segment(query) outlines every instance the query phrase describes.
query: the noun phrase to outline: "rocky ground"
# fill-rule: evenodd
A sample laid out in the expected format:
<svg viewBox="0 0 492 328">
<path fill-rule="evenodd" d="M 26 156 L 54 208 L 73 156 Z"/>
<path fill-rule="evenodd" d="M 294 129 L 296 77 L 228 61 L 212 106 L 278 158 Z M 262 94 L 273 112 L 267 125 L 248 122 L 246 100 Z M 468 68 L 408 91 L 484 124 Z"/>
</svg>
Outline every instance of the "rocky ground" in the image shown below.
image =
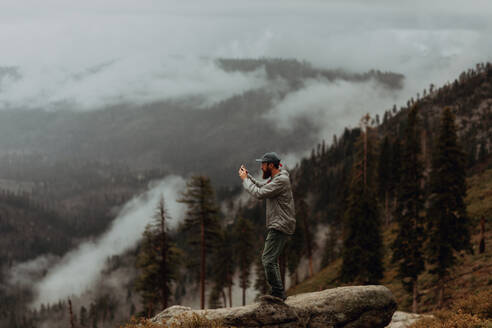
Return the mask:
<svg viewBox="0 0 492 328">
<path fill-rule="evenodd" d="M 187 307 L 179 306 L 174 306 L 165 310 L 151 320 L 155 323 L 166 323 L 171 325 L 195 316 L 204 317 L 209 320 L 221 322 L 223 326 L 246 327 L 275 327 L 280 328 L 303 327 L 321 328 L 336 327 L 348 327 L 352 328 L 363 327 L 384 328 L 390 323 L 397 306 L 394 297 L 389 289 L 383 286 L 352 286 L 329 289 L 317 292 L 300 294 L 288 297 L 284 303 L 264 302 L 255 303 L 241 307 L 225 308 L 210 310 L 193 310 Z M 402 326 L 389 326 L 393 327 L 404 327 Z"/>
</svg>

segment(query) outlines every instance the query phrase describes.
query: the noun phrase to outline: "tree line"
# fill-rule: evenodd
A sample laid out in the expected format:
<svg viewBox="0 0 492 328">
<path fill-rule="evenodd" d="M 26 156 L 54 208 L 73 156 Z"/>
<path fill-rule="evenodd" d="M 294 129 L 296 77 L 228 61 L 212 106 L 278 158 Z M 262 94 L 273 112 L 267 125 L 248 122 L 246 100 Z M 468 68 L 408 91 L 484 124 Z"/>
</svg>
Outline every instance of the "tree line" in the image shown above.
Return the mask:
<svg viewBox="0 0 492 328">
<path fill-rule="evenodd" d="M 395 223 L 395 237 L 391 245 L 391 260 L 397 265 L 398 277 L 412 296 L 412 310 L 417 313 L 418 295 L 418 277 L 427 269 L 434 274 L 439 285 L 439 304 L 442 304 L 445 281 L 456 262 L 456 253 L 462 251 L 471 251 L 470 238 L 470 221 L 467 216 L 464 201 L 466 191 L 465 176 L 465 155 L 458 142 L 454 115 L 448 106 L 442 111 L 439 130 L 432 153 L 432 168 L 429 175 L 425 176 L 419 124 L 418 107 L 414 106 L 409 112 L 401 137 L 384 136 L 381 142 L 367 115 L 361 121 L 362 126 L 354 140 L 352 166 L 346 178 L 346 189 L 338 196 L 345 205 L 333 211 L 342 216 L 339 231 L 342 245 L 338 256 L 342 258 L 340 277 L 342 283 L 371 284 L 380 282 L 384 273 L 383 260 L 384 252 L 381 234 L 384 224 Z M 166 225 L 167 216 L 163 197 L 157 207 L 155 222 L 147 227 L 138 262 L 142 272 L 138 284 L 145 315 L 152 316 L 155 310 L 167 307 L 172 296 L 171 284 L 182 284 L 187 291 L 194 282 L 199 287 L 200 307 L 206 308 L 205 287 L 209 288 L 208 307 L 232 306 L 231 290 L 234 274 L 238 273 L 238 286 L 243 290 L 242 303 L 245 304 L 245 291 L 250 285 L 251 268 L 256 267 L 257 281 L 254 286 L 260 293 L 266 290 L 262 269 L 258 262 L 261 251 L 258 247 L 263 223 L 240 215 L 228 223 L 220 213 L 209 178 L 205 176 L 193 176 L 187 184 L 187 189 L 180 200 L 188 206 L 186 220 L 180 228 L 182 236 L 186 236 L 184 248 L 177 248 Z M 297 284 L 297 273 L 300 260 L 304 255 L 307 259 L 309 276 L 313 274 L 312 259 L 316 221 L 312 220 L 309 202 L 302 196 L 302 188 L 309 187 L 309 181 L 301 181 L 295 185 L 297 228 L 281 260 L 283 277 L 288 270 Z M 328 263 L 338 257 L 333 254 L 337 237 L 328 238 L 324 253 Z"/>
</svg>

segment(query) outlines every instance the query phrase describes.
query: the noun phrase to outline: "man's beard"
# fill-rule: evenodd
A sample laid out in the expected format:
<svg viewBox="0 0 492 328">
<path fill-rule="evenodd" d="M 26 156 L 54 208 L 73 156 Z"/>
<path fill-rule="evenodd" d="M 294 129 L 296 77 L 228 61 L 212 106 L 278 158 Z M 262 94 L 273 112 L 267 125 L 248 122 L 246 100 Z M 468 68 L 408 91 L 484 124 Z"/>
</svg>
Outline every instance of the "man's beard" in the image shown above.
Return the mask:
<svg viewBox="0 0 492 328">
<path fill-rule="evenodd" d="M 266 171 L 263 171 L 263 179 L 266 179 L 270 178 L 272 173 L 270 168 L 267 168 Z"/>
</svg>

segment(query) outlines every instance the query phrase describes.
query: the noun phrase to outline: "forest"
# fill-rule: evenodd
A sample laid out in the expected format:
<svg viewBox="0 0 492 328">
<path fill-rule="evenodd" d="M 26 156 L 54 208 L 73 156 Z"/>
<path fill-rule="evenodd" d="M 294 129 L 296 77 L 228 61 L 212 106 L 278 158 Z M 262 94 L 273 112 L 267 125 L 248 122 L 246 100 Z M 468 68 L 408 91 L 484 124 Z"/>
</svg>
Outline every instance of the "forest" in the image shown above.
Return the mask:
<svg viewBox="0 0 492 328">
<path fill-rule="evenodd" d="M 408 101 L 405 107 L 387 109 L 382 117 L 367 115 L 363 116 L 358 127 L 345 129 L 341 135 L 315 143 L 309 157 L 303 158 L 290 172 L 296 210 L 296 232 L 289 241 L 280 261 L 283 280 L 289 282 L 289 294 L 303 290 L 355 284 L 385 284 L 396 294 L 401 309 L 418 313 L 444 307 L 452 301 L 454 291 L 445 283 L 456 277 L 456 272 L 478 266 L 477 272 L 490 272 L 490 218 L 492 214 L 492 195 L 485 192 L 475 198 L 480 182 L 492 187 L 492 63 L 480 63 L 441 87 L 430 85 Z M 0 305 L 0 326 L 13 328 L 52 327 L 113 327 L 126 322 L 132 317 L 151 317 L 167 306 L 186 303 L 192 294 L 201 308 L 214 308 L 246 304 L 247 290 L 253 290 L 259 295 L 267 291 L 260 257 L 265 231 L 265 205 L 263 201 L 241 198 L 242 188 L 238 183 L 232 186 L 215 183 L 210 176 L 199 174 L 189 177 L 179 202 L 187 207 L 185 218 L 174 230 L 169 227 L 168 199 L 162 196 L 154 206 L 156 212 L 136 248 L 108 259 L 96 291 L 88 295 L 59 300 L 56 304 L 42 304 L 37 310 L 28 307 L 34 296 L 28 284 L 9 284 L 7 272 L 16 264 L 46 254 L 63 255 L 81 241 L 99 235 L 110 226 L 116 209 L 145 189 L 149 181 L 165 177 L 170 171 L 159 167 L 143 168 L 100 160 L 58 160 L 54 162 L 39 154 L 8 153 L 0 158 L 0 230 L 2 234 L 0 253 L 1 276 Z M 308 64 L 273 62 L 268 73 L 274 78 L 276 65 L 292 65 L 292 70 L 278 69 L 289 74 L 315 75 Z M 223 60 L 219 63 L 226 69 L 255 70 L 258 61 L 236 63 L 232 60 Z M 126 268 L 125 284 L 116 287 L 105 284 L 105 278 Z M 480 275 L 467 285 L 468 289 L 490 288 L 490 279 Z M 383 83 L 393 84 L 400 78 L 373 71 Z M 239 291 L 241 303 L 233 301 L 234 290 Z M 27 178 L 31 182 L 22 184 L 8 183 Z M 334 72 L 317 72 L 329 79 Z M 353 79 L 366 79 L 364 75 L 346 77 Z M 329 271 L 330 279 L 323 276 Z"/>
</svg>

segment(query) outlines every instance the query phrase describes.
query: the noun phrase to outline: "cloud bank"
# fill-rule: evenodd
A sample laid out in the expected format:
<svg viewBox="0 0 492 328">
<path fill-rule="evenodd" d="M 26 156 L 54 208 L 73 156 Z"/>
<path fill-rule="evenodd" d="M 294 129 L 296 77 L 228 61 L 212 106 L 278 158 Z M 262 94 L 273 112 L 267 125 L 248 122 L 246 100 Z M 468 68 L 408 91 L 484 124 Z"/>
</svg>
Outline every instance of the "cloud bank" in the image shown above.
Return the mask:
<svg viewBox="0 0 492 328">
<path fill-rule="evenodd" d="M 246 4 L 221 0 L 180 2 L 147 0 L 139 1 L 88 1 L 77 3 L 53 0 L 27 4 L 11 0 L 4 0 L 2 4 L 0 42 L 3 46 L 0 66 L 16 66 L 23 77 L 16 81 L 5 78 L 0 79 L 0 107 L 93 109 L 122 102 L 139 103 L 186 96 L 200 96 L 210 103 L 255 87 L 262 87 L 266 82 L 261 74 L 225 74 L 213 64 L 212 59 L 217 57 L 242 58 L 276 57 L 306 60 L 321 68 L 343 68 L 357 73 L 371 68 L 402 73 L 408 78 L 401 99 L 413 95 L 431 83 L 440 85 L 480 61 L 491 60 L 492 46 L 488 39 L 492 31 L 492 3 L 485 1 L 458 2 L 441 0 L 430 3 L 420 0 L 409 4 L 384 0 L 367 2 L 361 1 L 250 1 Z M 390 107 L 391 97 L 384 107 Z"/>
<path fill-rule="evenodd" d="M 320 138 L 330 141 L 333 134 L 340 135 L 345 127 L 355 127 L 362 113 L 372 113 L 373 118 L 377 112 L 381 118 L 388 105 L 394 103 L 399 103 L 404 100 L 404 93 L 400 91 L 389 90 L 383 87 L 376 81 L 372 80 L 356 83 L 339 80 L 332 82 L 324 80 L 308 80 L 304 88 L 288 95 L 274 106 L 272 110 L 266 113 L 264 117 L 269 120 L 280 129 L 290 130 L 298 118 L 302 116 L 306 117 L 320 129 Z"/>
<path fill-rule="evenodd" d="M 96 240 L 84 242 L 61 258 L 55 265 L 49 268 L 47 274 L 35 285 L 36 298 L 32 305 L 37 307 L 44 303 L 52 303 L 73 295 L 80 295 L 90 288 L 97 280 L 103 268 L 108 257 L 121 254 L 137 244 L 141 237 L 146 225 L 152 220 L 160 195 L 164 196 L 166 208 L 170 217 L 169 223 L 171 228 L 176 226 L 179 220 L 183 219 L 185 210 L 184 204 L 175 202 L 179 197 L 178 191 L 183 190 L 185 182 L 180 176 L 168 176 L 164 180 L 154 183 L 147 192 L 132 199 L 125 205 L 107 232 Z M 16 280 L 20 282 L 24 281 L 33 275 L 33 267 L 45 269 L 45 263 L 52 262 L 51 259 L 36 259 L 28 263 L 24 263 L 11 271 L 18 273 L 24 273 L 23 277 L 17 276 Z"/>
</svg>

